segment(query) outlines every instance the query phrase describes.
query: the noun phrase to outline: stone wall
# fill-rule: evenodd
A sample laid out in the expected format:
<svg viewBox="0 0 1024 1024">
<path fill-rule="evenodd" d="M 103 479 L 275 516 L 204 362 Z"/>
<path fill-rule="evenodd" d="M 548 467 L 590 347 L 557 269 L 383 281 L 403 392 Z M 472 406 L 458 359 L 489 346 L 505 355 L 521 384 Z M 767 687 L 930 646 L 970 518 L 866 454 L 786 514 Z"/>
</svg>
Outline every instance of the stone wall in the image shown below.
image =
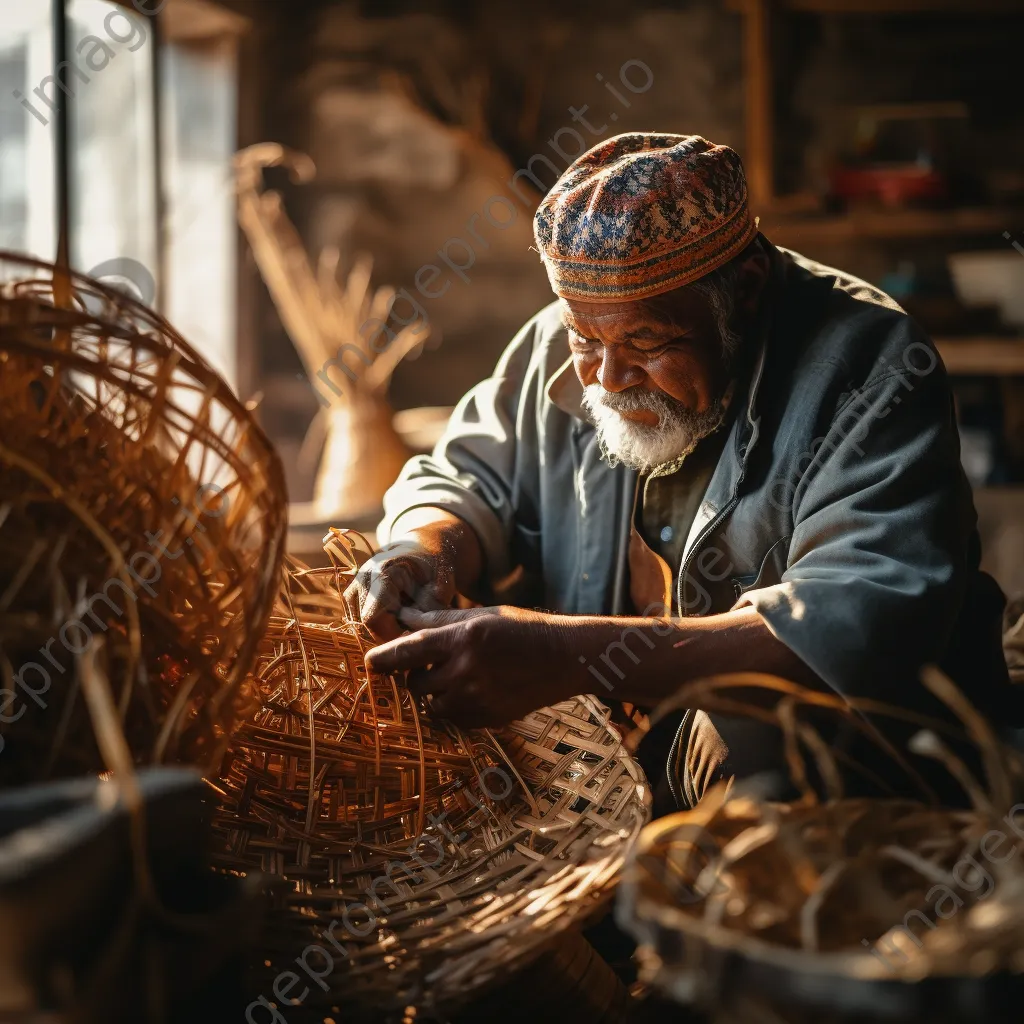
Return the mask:
<svg viewBox="0 0 1024 1024">
<path fill-rule="evenodd" d="M 320 170 L 314 196 L 308 199 L 304 231 L 311 251 L 337 244 L 343 253 L 372 252 L 378 280 L 413 289 L 421 268 L 437 267 L 441 273 L 421 271 L 431 284 L 420 296 L 436 334 L 427 352 L 398 370 L 391 393 L 396 406 L 451 404 L 492 369 L 501 351 L 523 322 L 552 298 L 532 239 L 532 212 L 538 197 L 581 150 L 620 131 L 651 129 L 700 133 L 739 146 L 742 126 L 738 18 L 711 4 L 698 4 L 685 11 L 644 10 L 539 27 L 512 4 L 483 5 L 476 25 L 466 26 L 439 15 L 363 16 L 353 3 L 326 7 L 317 24 L 313 59 L 301 87 L 310 104 L 309 148 Z"/>
</svg>

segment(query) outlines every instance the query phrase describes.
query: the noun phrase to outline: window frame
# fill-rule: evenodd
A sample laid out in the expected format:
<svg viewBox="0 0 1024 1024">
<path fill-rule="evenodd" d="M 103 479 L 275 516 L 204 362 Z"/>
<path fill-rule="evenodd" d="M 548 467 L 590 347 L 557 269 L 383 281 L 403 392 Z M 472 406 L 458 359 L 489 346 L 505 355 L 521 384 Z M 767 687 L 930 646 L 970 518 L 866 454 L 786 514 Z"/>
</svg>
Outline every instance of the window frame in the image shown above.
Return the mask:
<svg viewBox="0 0 1024 1024">
<path fill-rule="evenodd" d="M 188 38 L 235 37 L 237 49 L 234 134 L 229 144 L 232 152 L 251 141 L 246 127 L 253 118 L 246 85 L 252 86 L 253 19 L 215 3 L 194 3 L 190 0 L 107 0 L 137 15 L 147 16 L 152 45 L 148 46 L 152 86 L 150 114 L 153 128 L 148 147 L 153 169 L 151 184 L 154 215 L 155 265 L 148 269 L 156 289 L 150 304 L 154 310 L 166 316 L 168 311 L 171 235 L 166 138 L 164 58 L 167 46 L 186 43 Z M 68 62 L 75 56 L 69 52 L 70 25 L 68 12 L 71 0 L 50 0 L 53 73 L 63 98 L 53 116 L 53 188 L 55 249 L 53 260 L 71 265 L 70 255 L 76 251 L 75 238 L 72 131 L 78 99 Z M 255 318 L 249 307 L 256 297 L 253 286 L 245 274 L 244 247 L 238 230 L 233 253 L 236 288 L 229 301 L 234 302 L 233 359 L 238 392 L 251 391 L 255 380 L 253 341 L 249 335 Z M 206 8 L 207 17 L 199 36 L 178 38 L 173 31 L 190 7 Z"/>
</svg>

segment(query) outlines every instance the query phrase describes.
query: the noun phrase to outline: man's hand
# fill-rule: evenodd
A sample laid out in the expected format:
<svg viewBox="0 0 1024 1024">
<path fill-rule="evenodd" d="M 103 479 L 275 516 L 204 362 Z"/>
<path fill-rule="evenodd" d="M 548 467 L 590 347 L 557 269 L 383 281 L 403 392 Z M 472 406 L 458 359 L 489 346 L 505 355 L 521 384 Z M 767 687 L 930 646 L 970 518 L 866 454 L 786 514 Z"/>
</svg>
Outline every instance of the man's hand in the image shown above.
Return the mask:
<svg viewBox="0 0 1024 1024">
<path fill-rule="evenodd" d="M 409 606 L 425 611 L 437 610 L 450 606 L 458 590 L 468 594 L 481 575 L 482 555 L 478 539 L 473 531 L 463 520 L 444 510 L 431 507 L 417 507 L 404 513 L 395 524 L 401 532 L 392 532 L 393 539 L 363 565 L 345 593 L 350 605 L 357 606 L 362 621 L 379 640 L 389 640 L 399 636 L 403 629 L 396 618 L 400 609 Z"/>
<path fill-rule="evenodd" d="M 433 712 L 466 728 L 500 726 L 536 709 L 566 699 L 589 688 L 582 678 L 577 657 L 572 653 L 570 636 L 557 617 L 513 607 L 502 607 L 424 612 L 404 607 L 397 615 L 402 624 L 418 632 L 391 641 L 367 653 L 367 667 L 376 672 L 408 671 L 408 686 L 416 696 L 431 695 Z"/>
<path fill-rule="evenodd" d="M 397 617 L 401 608 L 409 606 L 425 611 L 443 609 L 450 605 L 456 592 L 454 571 L 441 544 L 431 551 L 431 545 L 421 542 L 414 534 L 387 545 L 365 562 L 346 592 L 346 598 L 359 609 L 360 618 L 374 636 L 381 640 L 390 640 L 399 636 L 403 629 Z"/>
<path fill-rule="evenodd" d="M 467 727 L 505 724 L 532 710 L 584 693 L 652 708 L 694 680 L 724 673 L 765 673 L 793 680 L 812 689 L 829 690 L 825 683 L 772 633 L 754 608 L 745 607 L 703 618 L 676 620 L 635 617 L 564 615 L 501 607 L 421 613 L 407 607 L 398 613 L 401 624 L 418 631 L 368 651 L 366 664 L 377 672 L 409 671 L 408 684 L 417 695 L 432 694 L 435 712 Z"/>
</svg>

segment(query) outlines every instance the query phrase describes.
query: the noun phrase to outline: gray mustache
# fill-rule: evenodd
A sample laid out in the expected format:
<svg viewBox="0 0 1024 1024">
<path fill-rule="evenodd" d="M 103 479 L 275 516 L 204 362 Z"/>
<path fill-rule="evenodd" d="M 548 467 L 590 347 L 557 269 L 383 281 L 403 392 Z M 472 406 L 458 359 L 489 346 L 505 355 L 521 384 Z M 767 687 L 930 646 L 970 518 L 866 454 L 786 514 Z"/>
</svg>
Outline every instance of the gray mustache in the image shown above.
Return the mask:
<svg viewBox="0 0 1024 1024">
<path fill-rule="evenodd" d="M 676 400 L 662 393 L 648 391 L 638 387 L 632 387 L 620 392 L 607 392 L 599 385 L 587 385 L 584 391 L 584 403 L 591 408 L 598 406 L 615 411 L 624 412 L 649 411 L 660 414 L 672 414 L 686 411 L 686 407 Z"/>
</svg>

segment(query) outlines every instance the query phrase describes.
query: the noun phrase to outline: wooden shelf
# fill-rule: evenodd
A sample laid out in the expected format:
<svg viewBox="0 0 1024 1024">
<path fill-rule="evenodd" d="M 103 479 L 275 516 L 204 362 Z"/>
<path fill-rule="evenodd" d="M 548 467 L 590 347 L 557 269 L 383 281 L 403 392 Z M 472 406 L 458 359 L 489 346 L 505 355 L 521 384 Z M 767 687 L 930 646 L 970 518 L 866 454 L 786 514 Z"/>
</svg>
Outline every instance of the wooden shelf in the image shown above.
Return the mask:
<svg viewBox="0 0 1024 1024">
<path fill-rule="evenodd" d="M 965 17 L 1024 14 L 1022 0 L 725 0 L 725 7 L 743 17 L 743 73 L 745 96 L 745 142 L 743 155 L 751 205 L 755 213 L 770 207 L 774 195 L 773 156 L 775 143 L 774 102 L 775 98 L 771 43 L 773 20 L 788 11 L 809 14 L 875 15 L 950 14 Z M 886 220 L 899 221 L 908 215 L 898 210 L 891 215 L 884 213 L 878 215 L 876 224 L 860 225 L 861 218 L 822 218 L 813 229 L 802 225 L 799 237 L 827 241 L 866 237 L 890 237 L 951 234 L 949 228 L 938 228 L 934 223 L 906 228 L 884 225 Z M 953 234 L 1011 230 L 1024 225 L 1024 219 L 992 226 L 991 221 L 978 228 L 970 224 L 972 211 L 963 211 L 968 222 L 963 228 L 953 228 Z M 770 229 L 771 217 L 765 216 L 765 225 Z"/>
<path fill-rule="evenodd" d="M 826 14 L 896 15 L 903 14 L 936 14 L 943 13 L 959 15 L 1021 14 L 1020 0 L 781 0 L 779 6 L 785 10 L 807 13 Z M 748 8 L 751 0 L 726 0 L 726 9 L 743 12 Z"/>
<path fill-rule="evenodd" d="M 1001 376 L 1024 375 L 1024 338 L 989 337 L 951 337 L 934 339 L 947 370 L 950 374 L 963 375 L 994 375 Z"/>
<path fill-rule="evenodd" d="M 828 217 L 818 216 L 799 217 L 765 214 L 760 221 L 760 228 L 771 241 L 785 246 L 798 248 L 802 245 L 840 243 L 861 240 L 994 235 L 1000 245 L 1004 243 L 1003 233 L 1020 230 L 1024 223 L 1024 207 L 962 207 L 945 210 L 880 209 L 858 210 L 844 215 Z"/>
</svg>

